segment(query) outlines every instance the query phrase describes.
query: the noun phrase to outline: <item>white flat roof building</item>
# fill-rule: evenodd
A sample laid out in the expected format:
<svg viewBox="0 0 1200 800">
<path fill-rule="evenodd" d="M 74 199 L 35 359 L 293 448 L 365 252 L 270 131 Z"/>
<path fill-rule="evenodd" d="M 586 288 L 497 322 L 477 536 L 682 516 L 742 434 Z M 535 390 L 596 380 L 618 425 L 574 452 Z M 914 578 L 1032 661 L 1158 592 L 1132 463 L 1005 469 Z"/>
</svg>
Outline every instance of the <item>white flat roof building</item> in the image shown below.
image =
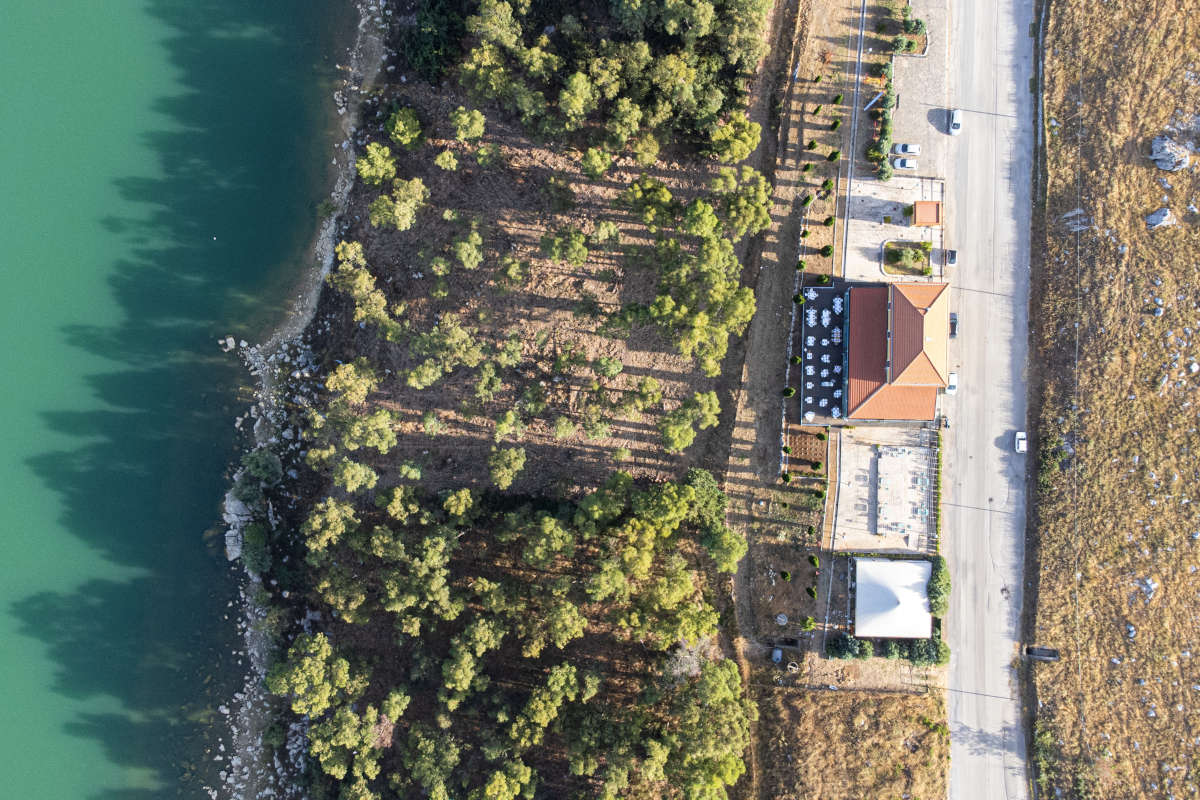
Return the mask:
<svg viewBox="0 0 1200 800">
<path fill-rule="evenodd" d="M 931 562 L 924 560 L 895 560 L 883 558 L 856 558 L 855 621 L 855 636 L 862 638 L 929 638 L 932 634 L 932 617 L 927 591 L 932 568 Z"/>
</svg>

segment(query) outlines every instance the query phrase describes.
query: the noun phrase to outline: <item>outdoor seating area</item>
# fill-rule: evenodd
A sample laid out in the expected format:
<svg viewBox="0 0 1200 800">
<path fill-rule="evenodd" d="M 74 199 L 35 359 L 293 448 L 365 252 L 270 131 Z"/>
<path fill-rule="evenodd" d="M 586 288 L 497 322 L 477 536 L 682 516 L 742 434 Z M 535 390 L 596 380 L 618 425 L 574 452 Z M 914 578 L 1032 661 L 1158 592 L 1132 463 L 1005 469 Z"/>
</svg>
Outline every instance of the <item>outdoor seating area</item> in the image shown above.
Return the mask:
<svg viewBox="0 0 1200 800">
<path fill-rule="evenodd" d="M 803 299 L 799 340 L 794 352 L 801 356 L 799 391 L 802 418 L 807 424 L 820 418 L 841 419 L 845 412 L 845 397 L 847 299 L 845 289 L 806 287 L 802 292 Z"/>
</svg>

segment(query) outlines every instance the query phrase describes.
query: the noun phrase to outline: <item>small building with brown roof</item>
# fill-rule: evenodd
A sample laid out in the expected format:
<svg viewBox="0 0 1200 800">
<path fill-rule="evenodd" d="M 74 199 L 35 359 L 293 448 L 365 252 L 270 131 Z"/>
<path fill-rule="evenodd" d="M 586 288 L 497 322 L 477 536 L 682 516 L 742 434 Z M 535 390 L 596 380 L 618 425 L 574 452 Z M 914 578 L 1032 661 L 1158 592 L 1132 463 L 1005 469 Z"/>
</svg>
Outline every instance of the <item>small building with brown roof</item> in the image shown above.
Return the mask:
<svg viewBox="0 0 1200 800">
<path fill-rule="evenodd" d="M 923 227 L 939 227 L 943 225 L 943 205 L 941 201 L 916 201 L 913 205 L 913 225 Z"/>
<path fill-rule="evenodd" d="M 847 373 L 846 378 L 846 418 L 862 420 L 931 420 L 935 418 L 937 393 L 948 385 L 949 284 L 917 283 L 892 283 L 887 285 L 855 286 L 849 289 Z"/>
</svg>

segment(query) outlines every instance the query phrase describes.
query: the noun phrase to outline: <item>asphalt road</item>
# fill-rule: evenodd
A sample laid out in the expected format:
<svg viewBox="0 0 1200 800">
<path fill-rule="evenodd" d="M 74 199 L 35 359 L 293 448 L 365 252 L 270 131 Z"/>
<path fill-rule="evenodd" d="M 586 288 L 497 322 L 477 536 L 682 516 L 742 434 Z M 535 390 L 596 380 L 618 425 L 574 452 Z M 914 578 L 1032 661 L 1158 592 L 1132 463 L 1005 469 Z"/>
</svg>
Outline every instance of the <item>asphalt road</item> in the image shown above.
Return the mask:
<svg viewBox="0 0 1200 800">
<path fill-rule="evenodd" d="M 1024 550 L 1026 458 L 1013 452 L 1013 433 L 1026 427 L 1026 377 L 1033 94 L 1028 90 L 1033 71 L 1033 40 L 1028 34 L 1034 15 L 1031 0 L 997 3 L 963 0 L 950 5 L 949 103 L 964 110 L 964 131 L 950 143 L 946 178 L 949 228 L 945 246 L 958 249 L 960 266 L 950 272 L 952 307 L 961 321 L 950 351 L 952 369 L 959 373 L 959 392 L 943 401 L 951 423 L 944 459 L 943 550 L 949 561 L 954 585 L 946 635 L 953 652 L 949 674 L 949 715 L 951 730 L 950 797 L 954 800 L 1010 800 L 1029 797 L 1025 746 L 1012 661 L 1017 654 Z"/>
</svg>

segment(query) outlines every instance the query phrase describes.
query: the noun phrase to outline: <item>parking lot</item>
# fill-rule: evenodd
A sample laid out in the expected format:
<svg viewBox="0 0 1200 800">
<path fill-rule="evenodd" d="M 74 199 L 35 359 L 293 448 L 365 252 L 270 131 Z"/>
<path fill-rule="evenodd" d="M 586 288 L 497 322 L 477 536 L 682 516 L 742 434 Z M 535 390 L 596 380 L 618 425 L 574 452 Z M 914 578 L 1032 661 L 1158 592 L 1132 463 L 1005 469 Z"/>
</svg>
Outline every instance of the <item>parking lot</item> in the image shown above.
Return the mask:
<svg viewBox="0 0 1200 800">
<path fill-rule="evenodd" d="M 847 354 L 846 343 L 848 302 L 845 288 L 807 287 L 802 292 L 805 302 L 802 306 L 801 321 L 798 338 L 793 349 L 802 359 L 798 390 L 802 418 L 807 425 L 842 418 L 844 411 L 844 386 Z"/>
</svg>

